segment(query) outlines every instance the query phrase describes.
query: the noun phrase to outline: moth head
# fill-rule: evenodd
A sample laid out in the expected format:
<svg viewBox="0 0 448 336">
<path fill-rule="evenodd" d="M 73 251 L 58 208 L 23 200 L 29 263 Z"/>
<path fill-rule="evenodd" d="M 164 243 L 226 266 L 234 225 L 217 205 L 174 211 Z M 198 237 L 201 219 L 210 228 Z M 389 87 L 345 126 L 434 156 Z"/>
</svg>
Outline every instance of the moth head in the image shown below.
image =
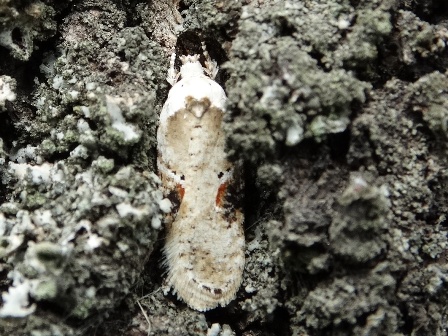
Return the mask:
<svg viewBox="0 0 448 336">
<path fill-rule="evenodd" d="M 181 77 L 184 78 L 201 75 L 203 75 L 204 71 L 202 66 L 200 63 L 199 58 L 200 56 L 196 54 L 196 55 L 181 56 L 180 59 L 182 63 L 182 65 L 180 71 Z"/>
</svg>

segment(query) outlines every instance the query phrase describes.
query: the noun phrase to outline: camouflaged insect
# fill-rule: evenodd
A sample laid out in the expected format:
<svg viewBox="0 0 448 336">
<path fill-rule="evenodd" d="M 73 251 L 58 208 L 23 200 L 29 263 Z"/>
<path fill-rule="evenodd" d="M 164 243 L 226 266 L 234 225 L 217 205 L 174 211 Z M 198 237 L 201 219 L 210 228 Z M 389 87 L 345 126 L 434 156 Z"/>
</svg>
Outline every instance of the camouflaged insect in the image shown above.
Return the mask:
<svg viewBox="0 0 448 336">
<path fill-rule="evenodd" d="M 214 81 L 217 71 L 216 62 L 211 60 L 203 45 L 206 68 L 202 67 L 198 55 L 180 57 L 182 64 L 179 75 L 174 69 L 175 54 L 173 54 L 167 80 L 173 85 L 161 113 L 157 135 L 158 147 L 158 168 L 165 194 L 174 205 L 170 214 L 166 217 L 167 233 L 164 251 L 165 261 L 167 268 L 167 282 L 181 300 L 183 300 L 192 308 L 203 312 L 219 306 L 224 306 L 234 299 L 242 281 L 242 275 L 245 261 L 244 250 L 243 214 L 239 205 L 242 192 L 240 170 L 236 164 L 229 162 L 225 150 L 225 139 L 222 123 L 225 112 L 226 95 L 222 87 Z"/>
</svg>

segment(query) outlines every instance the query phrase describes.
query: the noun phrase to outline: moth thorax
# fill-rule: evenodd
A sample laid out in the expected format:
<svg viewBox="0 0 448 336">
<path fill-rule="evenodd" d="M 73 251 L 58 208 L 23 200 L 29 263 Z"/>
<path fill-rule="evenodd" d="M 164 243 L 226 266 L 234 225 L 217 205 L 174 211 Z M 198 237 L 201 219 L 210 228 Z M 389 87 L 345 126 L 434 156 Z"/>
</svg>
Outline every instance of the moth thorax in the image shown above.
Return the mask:
<svg viewBox="0 0 448 336">
<path fill-rule="evenodd" d="M 199 55 L 195 55 L 191 56 L 184 56 L 180 58 L 183 64 L 181 67 L 180 72 L 182 78 L 190 77 L 194 76 L 203 75 L 204 71 L 202 66 L 199 61 Z"/>
</svg>

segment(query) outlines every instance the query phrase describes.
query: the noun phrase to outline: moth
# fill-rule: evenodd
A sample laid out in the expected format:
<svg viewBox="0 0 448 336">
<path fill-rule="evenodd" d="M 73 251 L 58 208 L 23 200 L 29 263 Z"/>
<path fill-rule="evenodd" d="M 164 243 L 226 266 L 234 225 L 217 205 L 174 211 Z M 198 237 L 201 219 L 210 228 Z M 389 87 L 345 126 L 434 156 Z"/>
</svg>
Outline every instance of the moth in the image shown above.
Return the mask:
<svg viewBox="0 0 448 336">
<path fill-rule="evenodd" d="M 164 250 L 164 260 L 167 270 L 167 283 L 179 297 L 190 307 L 199 311 L 206 311 L 219 306 L 225 306 L 234 299 L 241 284 L 245 260 L 244 253 L 245 242 L 243 227 L 244 216 L 240 204 L 242 192 L 242 180 L 239 165 L 228 160 L 225 150 L 225 138 L 222 125 L 227 97 L 222 87 L 214 80 L 218 70 L 216 62 L 212 61 L 203 44 L 205 67 L 200 64 L 200 55 L 180 56 L 182 64 L 178 74 L 174 68 L 175 54 L 171 56 L 171 64 L 167 79 L 172 85 L 160 116 L 157 134 L 158 152 L 157 164 L 165 196 L 170 199 L 174 207 L 165 219 L 167 232 Z"/>
</svg>

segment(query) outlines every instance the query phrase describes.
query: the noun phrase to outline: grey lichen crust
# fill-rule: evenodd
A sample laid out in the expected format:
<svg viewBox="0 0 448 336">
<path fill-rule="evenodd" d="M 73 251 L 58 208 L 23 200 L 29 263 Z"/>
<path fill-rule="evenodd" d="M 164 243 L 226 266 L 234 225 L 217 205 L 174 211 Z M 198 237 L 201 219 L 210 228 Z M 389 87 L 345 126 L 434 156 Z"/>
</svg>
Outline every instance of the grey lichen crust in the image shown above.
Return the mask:
<svg viewBox="0 0 448 336">
<path fill-rule="evenodd" d="M 34 49 L 34 45 L 35 41 L 43 41 L 53 36 L 56 32 L 56 23 L 54 19 L 55 13 L 54 8 L 40 1 L 18 1 L 2 0 L 0 3 L 0 46 L 7 48 L 15 58 L 25 61 L 29 59 Z"/>
<path fill-rule="evenodd" d="M 420 113 L 427 126 L 438 140 L 446 154 L 447 147 L 446 146 L 446 142 L 448 139 L 448 76 L 439 72 L 434 72 L 421 78 L 411 86 L 410 98 L 412 103 L 412 109 Z"/>
<path fill-rule="evenodd" d="M 399 9 L 399 4 L 388 1 L 360 2 L 355 8 L 347 2 L 318 4 L 312 1 L 283 3 L 272 1 L 262 5 L 243 7 L 238 33 L 232 41 L 230 60 L 225 66 L 231 76 L 226 83 L 233 116 L 227 126 L 230 153 L 264 165 L 257 170 L 258 186 L 274 188 L 271 180 L 276 178 L 283 183 L 277 198 L 283 205 L 280 218 L 259 223 L 260 228 L 266 227 L 270 243 L 268 251 L 274 258 L 277 272 L 260 262 L 258 279 L 265 279 L 264 274 L 276 274 L 280 278 L 270 292 L 261 294 L 270 280 L 250 284 L 257 288 L 242 305 L 243 310 L 250 304 L 261 308 L 265 299 L 278 308 L 269 308 L 283 315 L 285 307 L 291 316 L 289 332 L 297 335 L 350 334 L 398 335 L 416 332 L 424 334 L 441 332 L 446 326 L 446 311 L 442 303 L 446 297 L 447 266 L 443 258 L 444 249 L 448 246 L 445 214 L 446 210 L 446 75 L 435 71 L 410 85 L 392 78 L 379 89 L 377 80 L 383 75 L 375 63 L 384 62 L 382 57 L 389 57 L 396 66 L 419 63 L 419 56 L 436 66 L 446 64 L 445 26 L 425 23 L 425 35 L 413 36 L 406 33 L 412 25 L 421 26 L 417 18 L 394 33 L 391 11 Z M 402 39 L 403 45 L 396 54 L 387 49 L 392 39 Z M 258 309 L 258 319 L 267 320 L 276 314 L 262 313 L 265 309 Z M 423 67 L 408 70 L 412 74 L 428 70 Z M 410 60 L 407 48 L 411 48 L 415 58 Z M 421 269 L 420 264 L 424 259 L 429 265 Z M 430 314 L 437 306 L 442 313 Z M 347 129 L 350 133 L 349 143 L 346 139 Z M 410 280 L 402 284 L 403 275 Z M 417 299 L 421 295 L 426 298 L 422 302 Z M 296 145 L 294 151 L 286 148 Z M 347 154 L 341 147 L 347 146 Z"/>
<path fill-rule="evenodd" d="M 81 0 L 71 7 L 52 1 L 0 1 L 0 35 L 10 38 L 0 51 L 6 57 L 0 77 L 0 159 L 3 187 L 0 191 L 0 272 L 2 284 L 0 334 L 49 335 L 233 335 L 443 335 L 448 327 L 447 207 L 448 62 L 446 6 L 436 1 L 367 0 L 291 1 L 159 1 L 148 2 Z M 171 295 L 165 295 L 157 250 L 163 238 L 161 227 L 162 210 L 167 210 L 154 169 L 156 120 L 166 95 L 167 52 L 175 43 L 189 45 L 181 38 L 195 34 L 212 46 L 211 50 L 229 61 L 219 65 L 229 101 L 226 128 L 229 154 L 247 162 L 246 263 L 242 287 L 231 305 L 203 314 L 190 309 Z M 35 56 L 30 72 L 12 71 L 19 61 Z M 30 17 L 30 6 L 39 6 L 41 15 Z M 39 53 L 40 41 L 47 41 L 48 50 Z M 57 38 L 51 40 L 58 20 Z M 20 35 L 24 45 L 17 49 Z"/>
<path fill-rule="evenodd" d="M 5 269 L 9 271 L 8 277 L 14 281 L 9 290 L 10 295 L 0 311 L 1 316 L 25 316 L 29 307 L 23 306 L 21 311 L 10 310 L 14 302 L 16 289 L 26 285 L 31 298 L 38 302 L 45 301 L 53 302 L 75 317 L 83 319 L 98 311 L 109 309 L 112 301 L 120 300 L 137 278 L 157 236 L 157 221 L 160 221 L 159 206 L 162 196 L 157 187 L 158 178 L 150 173 L 140 173 L 131 167 L 115 168 L 113 160 L 100 156 L 85 170 L 75 158 L 40 165 L 12 164 L 3 182 L 14 188 L 15 201 L 2 204 L 3 233 L 1 255 L 6 260 Z"/>
<path fill-rule="evenodd" d="M 207 334 L 208 325 L 205 316 L 191 309 L 179 309 L 175 303 L 167 301 L 162 292 L 161 287 L 158 290 L 152 291 L 138 299 L 141 307 L 145 312 L 145 314 L 136 314 L 126 333 L 130 335 L 143 333 L 146 335 L 191 335 L 198 336 Z"/>
<path fill-rule="evenodd" d="M 33 97 L 25 97 L 36 108 L 33 115 L 21 115 L 20 124 L 28 131 L 3 147 L 8 149 L 8 163 L 2 155 L 2 183 L 8 191 L 7 200 L 0 205 L 2 271 L 7 285 L 0 311 L 0 334 L 6 334 L 19 329 L 23 335 L 77 335 L 88 329 L 92 316 L 98 321 L 119 305 L 137 281 L 160 233 L 162 213 L 166 208 L 159 186 L 160 181 L 153 171 L 151 151 L 155 146 L 156 92 L 165 86 L 162 79 L 166 61 L 160 48 L 138 28 L 123 28 L 124 13 L 111 5 L 107 8 L 114 14 L 99 11 L 86 4 L 83 17 L 73 11 L 61 28 L 64 42 L 58 45 L 58 52 L 47 52 L 40 67 L 40 83 L 36 83 Z M 68 316 L 82 328 L 75 328 L 59 319 Z M 105 39 L 89 39 L 96 34 Z M 11 106 L 7 105 L 5 114 L 10 113 Z M 45 305 L 52 309 L 43 311 Z"/>
<path fill-rule="evenodd" d="M 329 134 L 342 132 L 347 128 L 354 103 L 363 103 L 370 85 L 357 79 L 353 73 L 342 68 L 343 61 L 353 59 L 358 53 L 350 48 L 351 54 L 342 51 L 330 52 L 340 42 L 348 27 L 337 23 L 342 20 L 349 26 L 351 7 L 339 5 L 326 7 L 298 2 L 291 2 L 285 7 L 283 3 L 274 1 L 265 8 L 246 8 L 240 24 L 239 32 L 232 44 L 230 55 L 230 62 L 225 65 L 231 76 L 226 84 L 228 88 L 229 106 L 236 116 L 228 126 L 230 154 L 240 153 L 246 159 L 253 161 L 265 159 L 275 153 L 279 145 L 294 146 L 310 136 L 320 142 Z M 366 46 L 375 51 L 375 42 L 391 29 L 389 25 L 380 21 L 374 27 L 365 27 L 365 32 L 355 26 L 350 32 L 358 34 L 355 39 L 364 40 Z M 308 25 L 310 16 L 316 31 L 308 30 L 306 35 L 298 33 L 303 25 Z M 317 24 L 334 20 L 334 26 L 328 31 L 316 28 Z M 368 38 L 374 32 L 378 38 Z M 323 25 L 324 29 L 329 29 L 328 25 Z"/>
</svg>

